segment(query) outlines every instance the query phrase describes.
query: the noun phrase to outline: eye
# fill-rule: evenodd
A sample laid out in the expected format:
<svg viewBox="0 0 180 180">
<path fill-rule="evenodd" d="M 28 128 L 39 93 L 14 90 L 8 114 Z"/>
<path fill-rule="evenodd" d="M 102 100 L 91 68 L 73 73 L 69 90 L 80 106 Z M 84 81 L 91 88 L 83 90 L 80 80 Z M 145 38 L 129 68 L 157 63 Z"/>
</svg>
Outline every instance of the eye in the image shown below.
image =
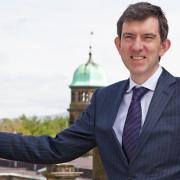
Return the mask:
<svg viewBox="0 0 180 180">
<path fill-rule="evenodd" d="M 145 36 L 145 39 L 153 39 L 153 36 Z"/>
<path fill-rule="evenodd" d="M 151 34 L 146 34 L 144 37 L 145 40 L 153 40 L 155 37 L 155 35 Z"/>
<path fill-rule="evenodd" d="M 123 37 L 128 38 L 132 38 L 132 35 L 126 35 Z"/>
<path fill-rule="evenodd" d="M 134 38 L 134 36 L 130 34 L 127 34 L 123 36 L 125 40 L 130 40 Z"/>
</svg>

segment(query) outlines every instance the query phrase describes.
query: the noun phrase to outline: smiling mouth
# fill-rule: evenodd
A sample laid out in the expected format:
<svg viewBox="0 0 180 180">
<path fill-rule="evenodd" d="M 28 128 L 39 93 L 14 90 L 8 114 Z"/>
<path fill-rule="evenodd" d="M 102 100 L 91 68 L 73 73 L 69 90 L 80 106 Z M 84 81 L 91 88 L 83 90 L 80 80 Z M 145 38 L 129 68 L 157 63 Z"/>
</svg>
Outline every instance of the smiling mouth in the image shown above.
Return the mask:
<svg viewBox="0 0 180 180">
<path fill-rule="evenodd" d="M 135 61 L 139 61 L 145 59 L 145 56 L 130 56 L 131 59 Z"/>
</svg>

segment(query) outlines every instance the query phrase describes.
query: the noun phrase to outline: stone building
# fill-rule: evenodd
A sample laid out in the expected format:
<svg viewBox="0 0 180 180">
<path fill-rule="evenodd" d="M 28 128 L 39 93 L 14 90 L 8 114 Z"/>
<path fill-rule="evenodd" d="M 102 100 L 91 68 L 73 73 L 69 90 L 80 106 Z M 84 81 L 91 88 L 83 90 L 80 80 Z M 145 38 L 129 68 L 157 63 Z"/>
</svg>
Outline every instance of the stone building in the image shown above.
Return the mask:
<svg viewBox="0 0 180 180">
<path fill-rule="evenodd" d="M 92 59 L 91 46 L 90 47 L 89 58 L 87 62 L 86 63 L 81 65 L 76 69 L 74 73 L 72 82 L 69 87 L 70 87 L 71 91 L 71 103 L 69 109 L 68 108 L 70 115 L 70 124 L 71 124 L 78 118 L 81 113 L 87 106 L 90 102 L 92 95 L 96 88 L 102 87 L 106 85 L 107 84 L 105 71 L 103 69 L 100 65 L 96 64 Z"/>
<path fill-rule="evenodd" d="M 95 90 L 95 89 L 106 86 L 107 84 L 106 74 L 102 67 L 94 62 L 92 58 L 91 45 L 90 47 L 89 58 L 87 62 L 86 63 L 81 65 L 76 69 L 74 73 L 72 82 L 69 87 L 71 88 L 71 101 L 69 109 L 68 108 L 70 115 L 70 124 L 74 123 L 75 121 L 85 109 L 90 102 L 92 95 Z M 99 154 L 97 149 L 95 148 L 93 151 L 93 180 L 105 180 L 106 178 Z"/>
</svg>

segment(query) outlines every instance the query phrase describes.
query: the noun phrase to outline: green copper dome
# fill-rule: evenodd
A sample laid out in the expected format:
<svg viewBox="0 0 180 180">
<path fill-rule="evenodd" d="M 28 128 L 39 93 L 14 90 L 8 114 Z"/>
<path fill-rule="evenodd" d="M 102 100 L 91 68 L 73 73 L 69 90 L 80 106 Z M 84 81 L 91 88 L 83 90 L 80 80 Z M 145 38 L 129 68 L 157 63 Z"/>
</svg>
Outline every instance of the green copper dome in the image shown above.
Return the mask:
<svg viewBox="0 0 180 180">
<path fill-rule="evenodd" d="M 85 64 L 80 65 L 75 71 L 74 73 L 72 82 L 70 86 L 78 86 L 76 87 L 83 86 L 89 86 L 102 87 L 107 85 L 106 75 L 105 72 L 101 66 L 93 62 L 91 56 L 91 51 L 89 54 L 89 59 L 87 63 Z"/>
</svg>

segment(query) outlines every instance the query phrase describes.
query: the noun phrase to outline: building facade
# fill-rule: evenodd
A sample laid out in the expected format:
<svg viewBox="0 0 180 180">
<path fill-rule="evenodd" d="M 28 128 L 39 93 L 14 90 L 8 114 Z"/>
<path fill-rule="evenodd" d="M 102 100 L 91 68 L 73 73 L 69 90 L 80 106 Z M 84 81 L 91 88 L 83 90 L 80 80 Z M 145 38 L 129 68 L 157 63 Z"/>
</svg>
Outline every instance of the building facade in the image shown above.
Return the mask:
<svg viewBox="0 0 180 180">
<path fill-rule="evenodd" d="M 92 58 L 91 47 L 90 45 L 89 59 L 86 63 L 81 65 L 76 69 L 74 73 L 72 82 L 69 87 L 70 87 L 71 91 L 71 101 L 69 109 L 68 108 L 70 115 L 70 125 L 74 123 L 79 117 L 80 115 L 90 103 L 91 98 L 94 92 L 97 88 L 103 87 L 107 85 L 107 81 L 106 74 L 102 67 L 94 62 Z M 95 147 L 92 153 L 93 153 L 93 172 L 92 177 L 93 175 L 93 180 L 107 180 L 104 170 L 98 151 Z"/>
<path fill-rule="evenodd" d="M 88 61 L 84 64 L 80 65 L 75 71 L 74 73 L 72 82 L 69 87 L 70 87 L 71 91 L 71 101 L 70 106 L 68 110 L 70 114 L 70 124 L 74 123 L 75 120 L 79 117 L 81 113 L 87 106 L 90 102 L 92 95 L 96 89 L 107 85 L 106 74 L 102 67 L 94 62 L 92 59 L 92 56 L 91 49 L 90 47 L 89 57 Z"/>
</svg>

